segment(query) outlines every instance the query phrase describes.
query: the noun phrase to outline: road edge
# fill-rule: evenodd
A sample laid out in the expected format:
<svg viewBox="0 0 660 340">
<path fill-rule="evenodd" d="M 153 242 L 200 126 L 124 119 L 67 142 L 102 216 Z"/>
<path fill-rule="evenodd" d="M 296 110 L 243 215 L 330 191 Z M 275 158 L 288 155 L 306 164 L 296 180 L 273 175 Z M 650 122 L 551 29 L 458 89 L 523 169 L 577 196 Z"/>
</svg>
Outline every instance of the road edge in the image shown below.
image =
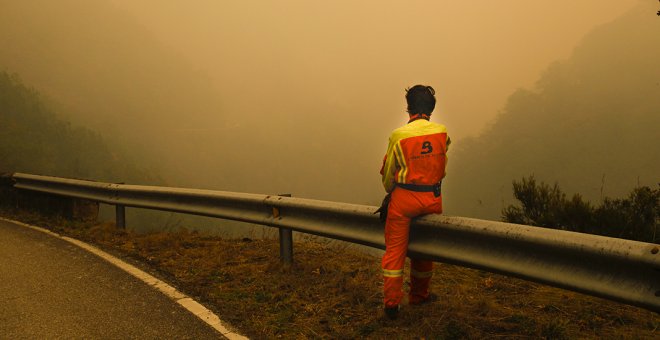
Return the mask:
<svg viewBox="0 0 660 340">
<path fill-rule="evenodd" d="M 79 240 L 66 236 L 61 235 L 47 229 L 6 218 L 0 217 L 1 220 L 44 233 L 63 240 L 75 245 L 97 256 L 156 289 L 173 300 L 191 313 L 216 330 L 223 336 L 232 340 L 243 340 L 248 338 L 233 331 L 229 330 L 216 314 L 195 300 L 163 281 L 114 256 L 103 251 L 98 248 Z"/>
</svg>

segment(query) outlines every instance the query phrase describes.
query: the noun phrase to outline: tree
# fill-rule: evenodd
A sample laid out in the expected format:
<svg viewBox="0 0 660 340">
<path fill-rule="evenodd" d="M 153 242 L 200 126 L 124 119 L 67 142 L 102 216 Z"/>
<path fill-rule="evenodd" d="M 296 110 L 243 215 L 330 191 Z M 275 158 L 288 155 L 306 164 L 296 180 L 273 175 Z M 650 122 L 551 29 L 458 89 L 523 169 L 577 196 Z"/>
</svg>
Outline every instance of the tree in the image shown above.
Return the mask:
<svg viewBox="0 0 660 340">
<path fill-rule="evenodd" d="M 0 71 L 0 172 L 22 172 L 107 181 L 133 181 L 143 183 L 156 183 L 163 182 L 159 178 L 133 164 L 125 154 L 112 150 L 99 134 L 83 127 L 75 127 L 59 118 L 37 91 L 24 85 L 16 75 Z"/>
</svg>

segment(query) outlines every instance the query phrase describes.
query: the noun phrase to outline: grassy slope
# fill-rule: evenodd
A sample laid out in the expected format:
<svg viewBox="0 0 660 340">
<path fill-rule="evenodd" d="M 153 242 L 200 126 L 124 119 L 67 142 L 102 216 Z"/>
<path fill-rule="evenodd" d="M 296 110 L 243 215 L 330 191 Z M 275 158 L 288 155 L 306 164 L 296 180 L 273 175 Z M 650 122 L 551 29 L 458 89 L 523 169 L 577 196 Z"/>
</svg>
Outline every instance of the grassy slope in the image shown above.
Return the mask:
<svg viewBox="0 0 660 340">
<path fill-rule="evenodd" d="M 33 215 L 10 213 L 15 217 L 31 223 L 52 226 L 58 232 L 70 235 L 98 245 L 157 274 L 189 294 L 199 299 L 242 333 L 253 338 L 358 338 L 413 338 L 417 337 L 450 338 L 630 338 L 653 339 L 659 336 L 660 315 L 641 309 L 550 287 L 480 271 L 442 264 L 436 265 L 432 289 L 441 299 L 430 305 L 403 308 L 400 319 L 393 322 L 383 318 L 381 308 L 381 283 L 379 259 L 337 243 L 310 238 L 295 244 L 295 265 L 287 270 L 278 263 L 278 240 L 244 239 L 227 239 L 206 236 L 193 232 L 138 234 L 118 230 L 108 224 L 91 226 L 62 221 L 47 221 Z"/>
</svg>

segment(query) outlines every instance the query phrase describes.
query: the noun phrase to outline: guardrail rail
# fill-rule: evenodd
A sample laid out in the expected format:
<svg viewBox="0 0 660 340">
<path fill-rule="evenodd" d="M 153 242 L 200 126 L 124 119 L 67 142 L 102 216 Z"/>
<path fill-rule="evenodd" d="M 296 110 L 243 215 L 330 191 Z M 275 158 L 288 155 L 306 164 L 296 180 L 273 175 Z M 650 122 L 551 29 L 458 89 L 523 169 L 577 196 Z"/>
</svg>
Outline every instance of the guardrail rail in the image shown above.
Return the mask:
<svg viewBox="0 0 660 340">
<path fill-rule="evenodd" d="M 494 272 L 601 297 L 644 308 L 660 313 L 660 247 L 655 244 L 501 222 L 440 215 L 428 215 L 412 221 L 408 253 L 417 257 Z M 375 213 L 377 207 L 344 203 L 268 195 L 165 187 L 116 184 L 17 173 L 13 175 L 16 188 L 91 200 L 117 206 L 117 226 L 124 226 L 124 207 L 134 207 L 199 215 L 252 223 L 321 236 L 384 249 L 383 227 Z"/>
</svg>

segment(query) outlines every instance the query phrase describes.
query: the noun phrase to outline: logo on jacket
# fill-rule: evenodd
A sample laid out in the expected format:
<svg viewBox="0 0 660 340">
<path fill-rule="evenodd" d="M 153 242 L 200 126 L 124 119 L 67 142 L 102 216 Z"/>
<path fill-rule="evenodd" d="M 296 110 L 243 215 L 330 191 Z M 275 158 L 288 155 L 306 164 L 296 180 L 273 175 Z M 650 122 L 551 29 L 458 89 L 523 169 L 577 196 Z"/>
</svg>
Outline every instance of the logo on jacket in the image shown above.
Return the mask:
<svg viewBox="0 0 660 340">
<path fill-rule="evenodd" d="M 422 150 L 421 154 L 428 154 L 433 152 L 433 148 L 431 142 L 427 141 L 424 141 L 422 145 Z"/>
</svg>

